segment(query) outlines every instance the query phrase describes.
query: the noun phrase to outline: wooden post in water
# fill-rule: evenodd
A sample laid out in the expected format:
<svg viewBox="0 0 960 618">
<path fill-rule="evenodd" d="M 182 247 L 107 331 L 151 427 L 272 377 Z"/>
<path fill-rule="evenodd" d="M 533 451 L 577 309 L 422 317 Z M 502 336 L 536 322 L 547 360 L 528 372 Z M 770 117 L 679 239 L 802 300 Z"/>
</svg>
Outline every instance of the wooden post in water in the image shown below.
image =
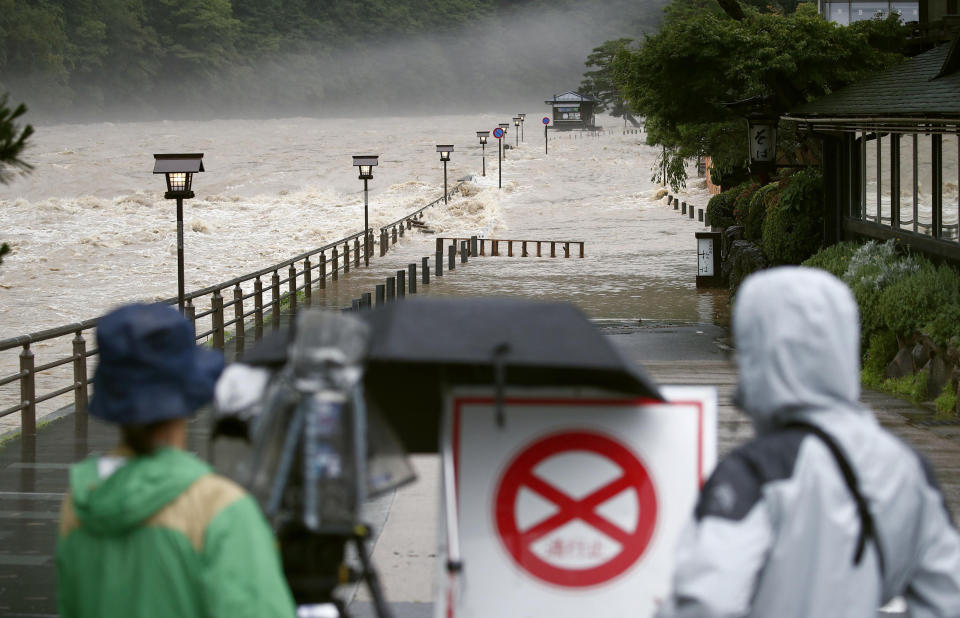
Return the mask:
<svg viewBox="0 0 960 618">
<path fill-rule="evenodd" d="M 513 257 L 513 242 L 512 240 L 508 240 L 508 257 Z"/>
<path fill-rule="evenodd" d="M 398 299 L 405 297 L 406 293 L 406 272 L 403 270 L 397 270 L 396 273 L 396 290 Z"/>
<path fill-rule="evenodd" d="M 21 410 L 21 435 L 26 436 L 36 436 L 36 412 L 35 389 L 34 356 L 29 343 L 25 343 L 19 357 L 21 376 L 20 381 L 21 405 L 25 406 Z"/>
<path fill-rule="evenodd" d="M 470 241 L 470 255 L 474 257 L 478 255 L 478 236 L 471 236 Z"/>
<path fill-rule="evenodd" d="M 85 431 L 86 425 L 88 398 L 87 371 L 86 349 L 85 340 L 82 334 L 82 330 L 78 330 L 72 342 L 74 355 L 73 368 L 75 391 L 74 395 L 75 403 L 75 428 Z"/>
<path fill-rule="evenodd" d="M 189 322 L 193 330 L 194 336 L 195 338 L 196 330 L 196 312 L 195 307 L 193 304 L 192 299 L 187 299 L 184 309 L 184 315 Z"/>
<path fill-rule="evenodd" d="M 690 219 L 693 219 L 694 217 L 694 208 L 692 204 L 691 204 L 688 209 L 688 215 Z"/>
<path fill-rule="evenodd" d="M 422 281 L 425 285 L 430 283 L 430 274 L 429 257 L 422 257 Z"/>
<path fill-rule="evenodd" d="M 580 248 L 579 257 L 581 258 L 585 258 L 584 243 L 582 240 L 579 244 L 579 250 Z"/>
<path fill-rule="evenodd" d="M 408 280 L 409 292 L 413 294 L 417 293 L 417 267 L 416 263 L 408 264 Z"/>
<path fill-rule="evenodd" d="M 468 245 L 467 241 L 461 241 L 461 263 L 465 265 L 468 261 L 468 256 L 469 254 L 468 249 Z"/>
<path fill-rule="evenodd" d="M 442 250 L 438 250 L 435 255 L 436 259 L 436 277 L 443 277 L 443 254 Z"/>
<path fill-rule="evenodd" d="M 455 270 L 456 266 L 455 261 L 455 255 L 456 251 L 454 246 L 452 244 L 448 249 L 448 270 L 451 271 Z"/>
<path fill-rule="evenodd" d="M 332 250 L 332 280 L 337 281 L 339 277 L 339 256 L 338 251 L 335 246 Z"/>
<path fill-rule="evenodd" d="M 348 242 L 344 242 L 343 247 L 343 271 L 344 275 L 348 274 L 350 270 L 350 246 Z"/>
<path fill-rule="evenodd" d="M 304 261 L 304 280 L 305 302 L 306 306 L 312 306 L 312 265 L 308 256 Z"/>
<path fill-rule="evenodd" d="M 360 261 L 360 243 L 358 238 L 354 240 L 354 267 L 359 269 Z"/>
<path fill-rule="evenodd" d="M 397 227 L 395 224 L 392 228 L 392 244 L 396 244 L 398 240 L 398 236 Z"/>
<path fill-rule="evenodd" d="M 484 257 L 485 253 L 485 239 L 478 239 L 479 245 L 479 255 Z"/>
<path fill-rule="evenodd" d="M 243 292 L 238 282 L 233 289 L 234 313 L 234 331 L 235 351 L 238 356 L 244 351 L 245 343 L 245 332 L 243 302 Z"/>
<path fill-rule="evenodd" d="M 380 244 L 380 257 L 383 257 L 387 252 L 388 246 L 389 244 L 386 229 L 381 229 Z"/>
<path fill-rule="evenodd" d="M 297 272 L 294 264 L 291 264 L 288 269 L 288 293 L 290 300 L 290 313 L 295 316 L 297 309 L 297 287 L 296 283 L 297 279 Z"/>
<path fill-rule="evenodd" d="M 372 307 L 372 300 L 371 293 L 367 292 L 361 295 L 361 304 L 364 309 L 368 309 Z"/>
<path fill-rule="evenodd" d="M 279 329 L 280 315 L 280 279 L 276 269 L 273 273 L 271 283 L 272 298 L 271 305 L 271 320 L 273 329 L 275 330 Z"/>
<path fill-rule="evenodd" d="M 405 227 L 404 222 L 401 222 L 399 228 L 399 234 L 401 238 L 404 236 L 405 232 Z"/>
<path fill-rule="evenodd" d="M 564 246 L 564 255 L 565 259 L 570 257 L 570 243 L 565 241 Z"/>
<path fill-rule="evenodd" d="M 225 342 L 224 323 L 224 307 L 223 298 L 219 290 L 214 290 L 211 299 L 211 303 L 212 313 L 211 318 L 213 334 L 213 347 L 219 350 L 223 350 Z"/>
<path fill-rule="evenodd" d="M 537 241 L 536 244 L 536 254 L 538 258 L 541 257 L 541 241 Z"/>
<path fill-rule="evenodd" d="M 551 240 L 550 244 L 551 256 L 550 254 L 551 259 L 556 257 L 556 253 L 555 242 Z"/>
<path fill-rule="evenodd" d="M 528 257 L 527 246 L 527 241 L 522 241 L 521 250 L 522 248 L 521 257 Z"/>
<path fill-rule="evenodd" d="M 704 219 L 704 209 L 700 208 L 702 209 L 698 209 L 698 221 L 703 223 Z"/>
<path fill-rule="evenodd" d="M 443 242 L 444 238 L 442 237 L 438 237 L 435 242 L 436 248 L 435 246 L 435 251 L 442 251 L 443 249 Z"/>
<path fill-rule="evenodd" d="M 385 284 L 377 284 L 375 288 L 376 292 L 376 303 L 378 307 L 385 304 L 386 294 L 386 288 Z"/>
<path fill-rule="evenodd" d="M 499 250 L 499 240 L 492 240 L 492 248 L 491 255 L 495 257 L 498 256 Z"/>
<path fill-rule="evenodd" d="M 255 314 L 254 312 L 255 341 L 259 341 L 263 336 L 263 324 L 264 320 L 263 307 L 263 286 L 259 275 L 254 282 L 254 304 Z"/>
<path fill-rule="evenodd" d="M 396 281 L 395 277 L 387 277 L 386 280 L 386 302 L 393 302 L 395 299 Z"/>
</svg>

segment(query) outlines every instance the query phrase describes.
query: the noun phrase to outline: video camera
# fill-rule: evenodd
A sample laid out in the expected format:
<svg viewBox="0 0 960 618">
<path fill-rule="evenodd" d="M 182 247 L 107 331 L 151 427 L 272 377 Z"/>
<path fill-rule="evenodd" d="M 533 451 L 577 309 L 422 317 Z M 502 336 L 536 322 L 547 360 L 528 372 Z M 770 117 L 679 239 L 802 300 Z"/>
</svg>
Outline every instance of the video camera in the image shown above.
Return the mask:
<svg viewBox="0 0 960 618">
<path fill-rule="evenodd" d="M 265 340 L 239 363 L 229 366 L 217 386 L 217 415 L 211 440 L 213 459 L 216 466 L 245 486 L 258 501 L 277 535 L 285 574 L 297 604 L 304 608 L 335 604 L 339 616 L 346 617 L 344 603 L 333 594 L 339 585 L 363 580 L 369 588 L 379 617 L 389 615 L 366 545 L 370 532 L 361 519 L 364 500 L 413 480 L 415 475 L 397 438 L 382 419 L 368 410 L 363 393 L 363 365 L 369 338 L 369 326 L 355 317 L 337 312 L 306 310 L 298 314 L 293 336 L 286 332 Z M 345 547 L 352 542 L 360 565 L 347 567 Z"/>
</svg>

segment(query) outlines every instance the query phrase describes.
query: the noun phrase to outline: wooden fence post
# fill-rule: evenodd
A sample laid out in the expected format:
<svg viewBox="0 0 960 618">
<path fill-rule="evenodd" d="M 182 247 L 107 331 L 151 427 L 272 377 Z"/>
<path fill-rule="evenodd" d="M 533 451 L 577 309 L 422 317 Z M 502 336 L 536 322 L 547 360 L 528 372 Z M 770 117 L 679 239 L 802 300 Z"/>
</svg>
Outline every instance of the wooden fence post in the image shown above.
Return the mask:
<svg viewBox="0 0 960 618">
<path fill-rule="evenodd" d="M 21 405 L 25 407 L 21 408 L 21 435 L 26 436 L 36 436 L 36 412 L 35 391 L 34 356 L 29 343 L 25 343 L 19 357 L 22 376 L 20 380 L 21 400 Z"/>
<path fill-rule="evenodd" d="M 259 341 L 263 336 L 263 325 L 264 321 L 263 304 L 263 285 L 259 275 L 254 282 L 254 333 L 255 341 Z"/>
<path fill-rule="evenodd" d="M 271 305 L 271 320 L 273 329 L 275 330 L 279 329 L 280 321 L 280 279 L 276 269 L 273 273 L 271 283 L 272 298 Z"/>
<path fill-rule="evenodd" d="M 213 333 L 213 348 L 223 351 L 225 345 L 224 308 L 223 298 L 219 290 L 214 290 L 211 299 L 211 303 L 212 313 L 211 318 Z"/>
<path fill-rule="evenodd" d="M 297 287 L 296 283 L 297 277 L 297 273 L 294 264 L 291 264 L 288 269 L 288 286 L 290 302 L 290 311 L 291 315 L 295 315 L 297 310 Z"/>
<path fill-rule="evenodd" d="M 82 333 L 82 330 L 78 330 L 75 337 L 72 342 L 74 358 L 73 367 L 75 390 L 75 409 L 76 413 L 75 424 L 75 429 L 80 423 L 85 428 L 86 423 L 88 400 L 87 369 L 87 361 L 85 340 Z"/>
</svg>

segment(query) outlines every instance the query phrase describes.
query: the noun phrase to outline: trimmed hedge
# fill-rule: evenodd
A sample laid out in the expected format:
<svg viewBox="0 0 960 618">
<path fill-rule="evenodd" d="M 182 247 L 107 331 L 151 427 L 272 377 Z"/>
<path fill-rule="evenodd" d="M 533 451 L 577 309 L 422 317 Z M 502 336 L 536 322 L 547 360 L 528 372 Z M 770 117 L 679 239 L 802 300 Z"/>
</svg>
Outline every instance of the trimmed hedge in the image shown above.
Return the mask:
<svg viewBox="0 0 960 618">
<path fill-rule="evenodd" d="M 822 214 L 822 175 L 813 169 L 805 169 L 798 172 L 782 181 L 783 186 L 778 199 L 769 209 L 762 224 L 762 249 L 773 264 L 798 264 L 810 257 L 822 246 L 823 219 Z"/>
<path fill-rule="evenodd" d="M 706 211 L 707 220 L 711 226 L 725 228 L 734 224 L 732 200 L 730 198 L 730 191 L 726 191 L 715 195 L 709 200 Z"/>
<path fill-rule="evenodd" d="M 741 221 L 744 226 L 744 234 L 746 239 L 760 241 L 762 237 L 763 224 L 769 209 L 777 204 L 779 200 L 779 182 L 774 182 L 759 188 L 752 194 L 744 216 Z"/>
</svg>

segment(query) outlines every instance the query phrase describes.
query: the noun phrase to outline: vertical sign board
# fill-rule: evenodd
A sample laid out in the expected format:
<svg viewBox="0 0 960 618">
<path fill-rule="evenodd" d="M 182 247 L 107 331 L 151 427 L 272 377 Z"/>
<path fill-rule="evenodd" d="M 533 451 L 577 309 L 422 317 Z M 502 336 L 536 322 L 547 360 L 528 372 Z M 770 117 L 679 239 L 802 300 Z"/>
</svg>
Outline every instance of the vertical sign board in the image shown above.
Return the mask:
<svg viewBox="0 0 960 618">
<path fill-rule="evenodd" d="M 447 400 L 442 451 L 444 477 L 444 568 L 436 601 L 435 618 L 580 618 L 597 614 L 607 618 L 650 617 L 669 590 L 677 539 L 692 513 L 698 491 L 716 462 L 716 391 L 711 387 L 662 387 L 667 402 L 629 398 L 605 391 L 577 389 L 510 389 L 504 397 L 502 423 L 498 422 L 496 400 L 490 391 L 454 390 Z"/>
</svg>

